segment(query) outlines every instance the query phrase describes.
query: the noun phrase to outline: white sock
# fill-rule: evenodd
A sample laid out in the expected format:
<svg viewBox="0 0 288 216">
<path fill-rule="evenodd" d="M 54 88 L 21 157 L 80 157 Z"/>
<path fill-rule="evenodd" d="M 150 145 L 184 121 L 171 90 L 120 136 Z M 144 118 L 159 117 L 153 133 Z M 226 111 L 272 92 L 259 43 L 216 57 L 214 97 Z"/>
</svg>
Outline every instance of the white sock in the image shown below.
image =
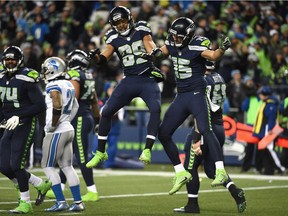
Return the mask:
<svg viewBox="0 0 288 216">
<path fill-rule="evenodd" d="M 29 183 L 35 187 L 39 186 L 43 181 L 42 179 L 36 176 L 31 173 L 31 175 L 29 179 Z"/>
<path fill-rule="evenodd" d="M 215 162 L 216 171 L 218 169 L 224 169 L 224 165 L 223 161 L 219 161 Z"/>
<path fill-rule="evenodd" d="M 90 186 L 87 186 L 87 191 L 95 193 L 97 193 L 97 189 L 95 184 L 94 184 Z"/>
<path fill-rule="evenodd" d="M 175 172 L 178 173 L 184 171 L 185 171 L 185 169 L 182 163 L 179 164 L 175 166 L 174 167 Z"/>
<path fill-rule="evenodd" d="M 20 199 L 29 203 L 30 203 L 30 195 L 29 190 L 25 192 L 20 192 Z"/>
<path fill-rule="evenodd" d="M 232 182 L 229 182 L 226 186 L 227 189 L 229 189 L 229 187 L 233 184 L 235 183 L 231 181 Z"/>
<path fill-rule="evenodd" d="M 65 189 L 65 184 L 63 183 L 61 183 L 61 188 L 63 192 Z"/>
</svg>

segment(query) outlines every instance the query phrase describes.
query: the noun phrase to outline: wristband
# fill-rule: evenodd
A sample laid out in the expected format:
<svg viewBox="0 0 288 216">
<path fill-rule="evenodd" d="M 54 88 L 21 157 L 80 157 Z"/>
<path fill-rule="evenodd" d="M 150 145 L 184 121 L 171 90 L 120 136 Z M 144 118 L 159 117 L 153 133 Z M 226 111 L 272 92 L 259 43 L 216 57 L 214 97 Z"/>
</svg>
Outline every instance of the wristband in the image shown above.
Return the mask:
<svg viewBox="0 0 288 216">
<path fill-rule="evenodd" d="M 53 108 L 52 114 L 55 115 L 61 115 L 62 113 L 62 109 L 57 109 Z"/>
<path fill-rule="evenodd" d="M 101 65 L 108 63 L 107 62 L 107 58 L 103 55 L 100 54 L 99 56 L 99 60 L 98 64 Z"/>
</svg>

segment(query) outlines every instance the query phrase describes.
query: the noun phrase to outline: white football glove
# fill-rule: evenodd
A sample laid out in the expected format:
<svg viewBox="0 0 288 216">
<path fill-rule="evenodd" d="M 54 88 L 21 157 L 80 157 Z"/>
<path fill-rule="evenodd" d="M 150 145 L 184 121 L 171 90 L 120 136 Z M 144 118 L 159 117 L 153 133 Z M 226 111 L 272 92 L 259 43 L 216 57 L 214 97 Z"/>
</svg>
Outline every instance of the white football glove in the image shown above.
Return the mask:
<svg viewBox="0 0 288 216">
<path fill-rule="evenodd" d="M 10 130 L 14 130 L 19 124 L 19 117 L 17 116 L 12 116 L 12 117 L 8 119 L 6 125 L 5 124 L 6 129 Z"/>
</svg>

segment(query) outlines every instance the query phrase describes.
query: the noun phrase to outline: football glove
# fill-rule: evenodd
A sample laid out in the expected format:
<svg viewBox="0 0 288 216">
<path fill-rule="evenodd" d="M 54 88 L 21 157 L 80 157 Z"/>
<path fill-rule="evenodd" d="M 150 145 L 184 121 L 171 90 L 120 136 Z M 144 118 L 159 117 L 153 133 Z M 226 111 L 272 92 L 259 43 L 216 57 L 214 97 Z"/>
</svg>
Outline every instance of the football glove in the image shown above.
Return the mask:
<svg viewBox="0 0 288 216">
<path fill-rule="evenodd" d="M 163 57 L 163 53 L 160 48 L 155 48 L 151 51 L 150 55 L 153 56 L 154 59 L 162 59 Z"/>
<path fill-rule="evenodd" d="M 93 59 L 96 55 L 100 55 L 101 52 L 100 52 L 99 48 L 95 48 L 97 49 L 90 50 L 88 54 L 88 58 L 91 59 Z"/>
<path fill-rule="evenodd" d="M 12 116 L 12 117 L 8 119 L 6 125 L 5 124 L 6 129 L 11 130 L 13 130 L 18 126 L 19 122 L 19 117 L 17 116 Z"/>
<path fill-rule="evenodd" d="M 223 49 L 221 50 L 226 51 L 229 47 L 230 49 L 231 43 L 229 37 L 223 35 L 221 36 L 221 40 L 220 49 Z"/>
<path fill-rule="evenodd" d="M 160 82 L 164 81 L 166 78 L 165 74 L 162 73 L 161 70 L 155 67 L 154 67 L 152 71 L 150 73 L 151 76 L 154 77 L 157 83 Z"/>
</svg>

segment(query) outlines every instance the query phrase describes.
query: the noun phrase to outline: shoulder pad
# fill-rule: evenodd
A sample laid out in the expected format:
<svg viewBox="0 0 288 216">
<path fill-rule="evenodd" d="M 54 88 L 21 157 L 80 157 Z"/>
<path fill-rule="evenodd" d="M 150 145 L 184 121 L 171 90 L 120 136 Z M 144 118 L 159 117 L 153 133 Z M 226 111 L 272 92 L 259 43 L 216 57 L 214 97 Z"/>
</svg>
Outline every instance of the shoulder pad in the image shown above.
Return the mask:
<svg viewBox="0 0 288 216">
<path fill-rule="evenodd" d="M 208 38 L 200 36 L 195 36 L 191 42 L 193 43 L 193 45 L 203 46 L 209 48 L 211 48 L 211 42 Z"/>
<path fill-rule="evenodd" d="M 19 79 L 29 82 L 38 82 L 40 78 L 40 73 L 35 70 L 30 68 L 26 68 L 26 67 L 22 69 L 21 73 L 16 75 L 15 77 L 18 79 Z"/>
<path fill-rule="evenodd" d="M 79 71 L 75 70 L 69 70 L 67 73 L 71 78 L 76 77 L 80 77 L 80 75 Z"/>
<path fill-rule="evenodd" d="M 105 43 L 109 43 L 114 39 L 118 37 L 118 33 L 113 29 L 111 29 L 107 31 L 104 37 L 104 39 Z"/>
<path fill-rule="evenodd" d="M 145 21 L 140 21 L 135 24 L 135 29 L 139 31 L 140 30 L 150 33 L 151 33 L 151 28 L 149 24 Z"/>
<path fill-rule="evenodd" d="M 80 81 L 80 72 L 76 70 L 70 70 L 66 73 L 65 78 L 65 79 L 69 80 L 73 80 Z"/>
</svg>

